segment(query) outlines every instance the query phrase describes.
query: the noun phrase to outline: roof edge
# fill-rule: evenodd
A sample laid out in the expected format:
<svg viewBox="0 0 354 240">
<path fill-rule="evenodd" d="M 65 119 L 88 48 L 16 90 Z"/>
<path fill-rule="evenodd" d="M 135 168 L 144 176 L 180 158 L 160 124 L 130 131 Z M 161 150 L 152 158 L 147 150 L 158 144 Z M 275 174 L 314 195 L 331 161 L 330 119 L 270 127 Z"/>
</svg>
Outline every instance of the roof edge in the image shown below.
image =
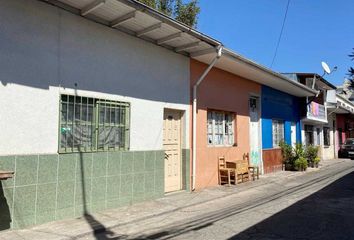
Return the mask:
<svg viewBox="0 0 354 240">
<path fill-rule="evenodd" d="M 223 50 L 224 54 L 228 55 L 241 61 L 253 66 L 254 67 L 259 69 L 260 70 L 265 72 L 266 73 L 278 78 L 291 84 L 298 88 L 299 88 L 311 94 L 315 95 L 318 93 L 317 91 L 306 86 L 300 83 L 294 81 L 286 77 L 281 74 L 274 71 L 266 67 L 251 60 L 246 58 L 241 55 L 236 53 L 229 49 L 225 48 L 223 48 Z"/>
</svg>

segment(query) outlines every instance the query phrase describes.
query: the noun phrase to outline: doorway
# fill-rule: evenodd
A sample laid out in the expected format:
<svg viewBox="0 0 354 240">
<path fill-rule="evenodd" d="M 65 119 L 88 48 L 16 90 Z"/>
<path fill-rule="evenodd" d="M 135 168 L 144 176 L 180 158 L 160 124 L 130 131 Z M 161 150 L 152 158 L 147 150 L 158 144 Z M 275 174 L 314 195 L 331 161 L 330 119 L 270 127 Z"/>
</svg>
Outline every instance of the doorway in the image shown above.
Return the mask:
<svg viewBox="0 0 354 240">
<path fill-rule="evenodd" d="M 260 133 L 260 126 L 259 101 L 258 97 L 250 97 L 249 102 L 250 125 L 250 164 L 254 166 L 258 166 L 260 170 L 262 173 L 262 169 L 261 156 Z"/>
<path fill-rule="evenodd" d="M 166 109 L 164 110 L 163 131 L 163 148 L 165 152 L 165 192 L 171 192 L 181 190 L 182 182 L 181 175 L 181 138 L 181 124 L 182 112 L 177 110 Z"/>
</svg>

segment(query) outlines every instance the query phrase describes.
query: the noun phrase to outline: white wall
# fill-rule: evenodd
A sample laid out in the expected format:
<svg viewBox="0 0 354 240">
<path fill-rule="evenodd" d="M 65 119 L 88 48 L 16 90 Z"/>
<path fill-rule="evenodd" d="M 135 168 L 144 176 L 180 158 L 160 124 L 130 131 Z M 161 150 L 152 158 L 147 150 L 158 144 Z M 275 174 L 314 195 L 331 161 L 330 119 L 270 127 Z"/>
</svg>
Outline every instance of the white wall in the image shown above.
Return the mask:
<svg viewBox="0 0 354 240">
<path fill-rule="evenodd" d="M 73 93 L 77 83 L 77 94 L 87 96 L 127 101 L 131 103 L 131 150 L 155 150 L 162 149 L 162 135 L 163 107 L 185 110 L 185 147 L 189 148 L 189 76 L 189 59 L 163 48 L 90 21 L 45 3 L 35 0 L 1 0 L 0 6 L 0 155 L 13 154 L 56 153 L 58 149 L 58 131 L 59 97 L 60 93 Z"/>
<path fill-rule="evenodd" d="M 328 124 L 324 125 L 324 127 L 329 127 L 330 131 L 330 146 L 323 147 L 322 152 L 323 159 L 331 159 L 335 158 L 335 151 L 334 136 L 333 121 L 335 118 L 335 114 L 333 113 L 329 115 L 328 114 L 327 120 L 328 118 Z"/>
</svg>

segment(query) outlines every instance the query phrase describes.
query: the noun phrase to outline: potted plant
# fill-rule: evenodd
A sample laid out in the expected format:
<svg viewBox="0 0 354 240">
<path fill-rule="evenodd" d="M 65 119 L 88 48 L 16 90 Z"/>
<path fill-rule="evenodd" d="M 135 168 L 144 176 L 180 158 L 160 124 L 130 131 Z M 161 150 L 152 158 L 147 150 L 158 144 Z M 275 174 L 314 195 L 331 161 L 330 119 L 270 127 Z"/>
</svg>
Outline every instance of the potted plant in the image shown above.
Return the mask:
<svg viewBox="0 0 354 240">
<path fill-rule="evenodd" d="M 320 159 L 317 155 L 314 159 L 314 165 L 317 169 L 320 161 Z"/>
<path fill-rule="evenodd" d="M 306 159 L 307 157 L 308 164 L 310 167 L 314 167 L 319 164 L 318 163 L 320 159 L 318 157 L 318 146 L 316 146 L 310 145 L 306 147 L 305 154 Z"/>
<path fill-rule="evenodd" d="M 296 170 L 301 171 L 306 171 L 308 164 L 307 159 L 304 157 L 300 157 L 296 159 L 294 163 L 295 167 Z"/>
<path fill-rule="evenodd" d="M 283 159 L 283 163 L 285 166 L 285 170 L 290 170 L 290 171 L 294 170 L 294 153 L 292 148 L 291 145 L 288 144 L 283 141 L 282 140 L 279 144 L 279 145 L 281 148 Z"/>
</svg>

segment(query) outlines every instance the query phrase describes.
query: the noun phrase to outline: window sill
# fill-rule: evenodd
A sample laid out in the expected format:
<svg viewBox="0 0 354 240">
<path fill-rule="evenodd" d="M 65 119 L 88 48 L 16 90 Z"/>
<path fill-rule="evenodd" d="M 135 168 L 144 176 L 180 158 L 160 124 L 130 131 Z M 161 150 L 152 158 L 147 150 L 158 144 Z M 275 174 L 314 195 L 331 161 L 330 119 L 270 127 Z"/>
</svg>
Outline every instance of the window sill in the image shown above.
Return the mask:
<svg viewBox="0 0 354 240">
<path fill-rule="evenodd" d="M 227 146 L 227 148 L 232 147 L 237 147 L 237 144 L 231 145 L 209 145 L 208 143 L 207 147 L 214 148 L 224 148 L 222 147 L 226 148 Z"/>
</svg>

